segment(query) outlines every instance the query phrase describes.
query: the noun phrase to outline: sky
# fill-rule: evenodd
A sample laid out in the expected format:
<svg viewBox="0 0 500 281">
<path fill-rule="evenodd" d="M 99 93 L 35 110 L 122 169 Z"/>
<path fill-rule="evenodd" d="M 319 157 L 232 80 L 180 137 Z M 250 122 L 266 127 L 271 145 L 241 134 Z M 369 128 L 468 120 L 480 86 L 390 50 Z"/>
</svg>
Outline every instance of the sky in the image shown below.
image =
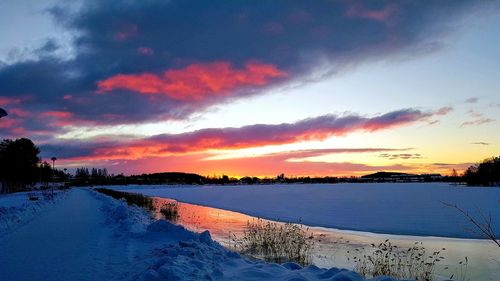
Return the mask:
<svg viewBox="0 0 500 281">
<path fill-rule="evenodd" d="M 493 1 L 304 1 L 184 1 L 134 0 L 114 2 L 92 0 L 68 1 L 2 0 L 0 8 L 0 106 L 10 114 L 0 120 L 0 138 L 30 138 L 39 146 L 43 160 L 56 156 L 59 168 L 105 167 L 113 173 L 135 174 L 168 171 L 195 172 L 203 175 L 256 176 L 356 176 L 378 171 L 449 174 L 454 169 L 460 172 L 485 158 L 500 155 L 500 5 Z"/>
</svg>

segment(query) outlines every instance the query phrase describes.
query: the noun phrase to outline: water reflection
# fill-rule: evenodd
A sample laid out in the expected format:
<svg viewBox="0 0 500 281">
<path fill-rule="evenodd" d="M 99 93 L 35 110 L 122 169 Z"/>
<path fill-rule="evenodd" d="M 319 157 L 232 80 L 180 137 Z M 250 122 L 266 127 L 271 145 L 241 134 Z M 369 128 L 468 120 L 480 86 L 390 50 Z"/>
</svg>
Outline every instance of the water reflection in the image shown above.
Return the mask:
<svg viewBox="0 0 500 281">
<path fill-rule="evenodd" d="M 242 235 L 248 221 L 254 219 L 253 217 L 239 213 L 225 210 L 190 204 L 177 202 L 178 208 L 178 217 L 173 222 L 182 225 L 186 228 L 193 231 L 200 232 L 205 230 L 209 230 L 213 238 L 223 244 L 228 245 L 230 235 L 237 235 L 238 237 Z M 177 201 L 174 200 L 156 197 L 153 197 L 155 209 L 156 209 L 155 216 L 156 219 L 165 219 L 164 215 L 160 211 L 164 205 Z"/>
<path fill-rule="evenodd" d="M 445 259 L 436 270 L 439 280 L 448 279 L 453 273 L 456 277 L 460 269 L 459 262 L 468 256 L 468 276 L 470 280 L 497 280 L 500 275 L 500 250 L 486 240 L 465 239 L 407 236 L 376 234 L 362 232 L 348 231 L 317 227 L 309 227 L 308 232 L 312 232 L 316 243 L 312 252 L 312 263 L 320 267 L 337 267 L 353 269 L 355 265 L 352 259 L 353 255 L 371 248 L 370 244 L 378 244 L 388 239 L 395 245 L 401 248 L 411 247 L 416 242 L 422 242 L 428 253 L 445 249 L 443 255 Z M 173 222 L 181 225 L 190 230 L 198 232 L 209 230 L 213 238 L 224 246 L 232 248 L 232 236 L 241 237 L 246 227 L 248 222 L 257 218 L 240 213 L 214 208 L 185 203 L 177 202 L 177 209 L 178 215 Z M 163 205 L 177 201 L 164 198 L 154 197 L 155 215 L 157 219 L 164 218 L 160 211 Z"/>
</svg>

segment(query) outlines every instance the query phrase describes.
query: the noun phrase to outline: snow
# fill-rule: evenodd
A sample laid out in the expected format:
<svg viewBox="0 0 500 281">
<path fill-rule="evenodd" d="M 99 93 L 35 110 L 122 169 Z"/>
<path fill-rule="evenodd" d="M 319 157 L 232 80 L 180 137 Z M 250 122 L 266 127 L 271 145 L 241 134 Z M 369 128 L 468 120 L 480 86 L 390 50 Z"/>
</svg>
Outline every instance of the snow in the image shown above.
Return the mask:
<svg viewBox="0 0 500 281">
<path fill-rule="evenodd" d="M 28 192 L 21 192 L 17 193 L 0 195 L 0 238 L 6 233 L 13 230 L 23 224 L 28 222 L 32 218 L 44 207 L 48 204 L 54 203 L 50 200 L 44 199 L 41 193 L 37 192 L 39 200 L 35 201 L 29 201 L 28 196 Z M 55 192 L 55 199 L 57 202 L 64 195 L 60 192 Z"/>
<path fill-rule="evenodd" d="M 500 188 L 454 186 L 446 183 L 390 183 L 366 184 L 308 184 L 232 186 L 119 186 L 114 189 L 141 193 L 145 195 L 169 198 L 184 202 L 240 212 L 257 217 L 281 221 L 295 222 L 299 220 L 305 225 L 388 234 L 469 238 L 481 238 L 480 234 L 466 230 L 467 222 L 461 214 L 452 208 L 444 206 L 443 202 L 457 204 L 474 215 L 478 207 L 486 214 L 490 211 L 493 217 L 500 217 Z M 495 231 L 500 235 L 500 225 L 496 225 Z"/>
<path fill-rule="evenodd" d="M 22 205 L 25 203 L 29 202 L 27 192 L 18 192 L 20 193 L 16 193 L 0 195 L 0 207 L 8 208 L 11 207 L 17 207 Z"/>
<path fill-rule="evenodd" d="M 364 280 L 357 273 L 336 268 L 322 269 L 315 266 L 302 267 L 295 264 L 271 264 L 246 258 L 224 248 L 212 240 L 208 232 L 198 234 L 162 220 L 154 221 L 143 209 L 127 206 L 125 202 L 119 201 L 87 189 L 74 189 L 61 199 L 43 208 L 28 222 L 0 238 L 0 276 L 2 280 L 141 280 L 145 281 L 164 280 L 316 280 L 359 281 Z M 372 280 L 389 281 L 389 278 L 377 278 Z"/>
</svg>

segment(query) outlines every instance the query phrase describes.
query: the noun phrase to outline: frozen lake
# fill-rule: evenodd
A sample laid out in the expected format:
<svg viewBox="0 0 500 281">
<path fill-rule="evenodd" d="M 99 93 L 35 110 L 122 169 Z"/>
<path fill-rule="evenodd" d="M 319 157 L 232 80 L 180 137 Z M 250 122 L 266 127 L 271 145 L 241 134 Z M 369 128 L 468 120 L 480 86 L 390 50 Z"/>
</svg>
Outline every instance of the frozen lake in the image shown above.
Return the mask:
<svg viewBox="0 0 500 281">
<path fill-rule="evenodd" d="M 444 206 L 443 202 L 456 204 L 476 215 L 479 209 L 485 214 L 491 213 L 494 220 L 495 231 L 500 234 L 500 188 L 473 187 L 457 186 L 444 183 L 389 183 L 375 184 L 312 184 L 304 185 L 298 184 L 235 186 L 178 186 L 174 185 L 158 186 L 135 186 L 113 187 L 117 189 L 132 192 L 137 192 L 146 195 L 173 199 L 184 202 L 235 211 L 256 217 L 279 221 L 296 222 L 300 220 L 304 225 L 387 234 L 465 238 L 480 238 L 479 234 L 465 230 L 469 226 L 465 218 L 454 209 Z"/>
</svg>

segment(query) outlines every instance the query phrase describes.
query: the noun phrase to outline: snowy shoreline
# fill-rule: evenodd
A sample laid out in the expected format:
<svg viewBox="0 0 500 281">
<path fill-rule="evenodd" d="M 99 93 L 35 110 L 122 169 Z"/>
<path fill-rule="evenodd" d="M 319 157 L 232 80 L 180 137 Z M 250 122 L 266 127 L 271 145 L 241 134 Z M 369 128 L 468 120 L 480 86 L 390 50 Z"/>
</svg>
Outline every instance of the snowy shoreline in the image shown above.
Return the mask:
<svg viewBox="0 0 500 281">
<path fill-rule="evenodd" d="M 463 229 L 467 222 L 461 214 L 450 208 L 444 206 L 442 202 L 455 203 L 466 209 L 475 210 L 479 202 L 486 211 L 491 211 L 493 216 L 500 216 L 500 206 L 496 203 L 500 195 L 500 189 L 458 187 L 441 183 L 420 183 L 416 184 L 406 183 L 404 184 L 375 184 L 295 185 L 243 186 L 141 186 L 113 186 L 107 187 L 117 190 L 140 193 L 147 196 L 169 198 L 182 202 L 238 212 L 252 216 L 277 221 L 296 222 L 300 219 L 301 223 L 314 227 L 322 227 L 341 230 L 386 235 L 425 237 L 437 237 L 475 239 L 483 239 L 478 235 Z M 393 212 L 393 206 L 398 206 L 398 212 Z M 497 230 L 500 234 L 500 225 Z"/>
<path fill-rule="evenodd" d="M 164 220 L 148 220 L 152 218 L 141 208 L 126 206 L 124 202 L 116 200 L 101 194 L 93 193 L 97 198 L 106 201 L 105 208 L 111 215 L 114 221 L 118 221 L 122 230 L 126 229 L 135 228 L 135 236 L 142 240 L 149 240 L 154 239 L 158 244 L 165 243 L 160 237 L 175 237 L 174 241 L 168 241 L 167 245 L 162 247 L 155 247 L 152 252 L 145 261 L 149 265 L 147 269 L 135 276 L 134 280 L 150 281 L 159 280 L 204 280 L 303 280 L 360 281 L 364 280 L 360 275 L 350 270 L 334 268 L 325 269 L 312 265 L 304 267 L 294 263 L 276 264 L 246 258 L 223 247 L 212 239 L 209 232 L 195 233 L 188 230 L 181 226 L 175 225 Z M 395 279 L 387 277 L 378 277 L 366 280 L 375 281 L 390 281 Z M 137 227 L 137 222 L 144 227 Z M 137 231 L 145 228 L 145 232 Z M 132 222 L 127 218 L 133 217 Z"/>
<path fill-rule="evenodd" d="M 406 235 L 375 233 L 363 231 L 346 230 L 327 227 L 321 227 L 311 226 L 305 222 L 301 221 L 309 230 L 317 235 L 322 234 L 321 240 L 313 257 L 313 264 L 322 267 L 333 267 L 354 268 L 354 263 L 348 261 L 349 252 L 363 247 L 370 248 L 370 244 L 378 244 L 389 238 L 392 243 L 401 247 L 407 247 L 412 245 L 416 242 L 423 242 L 426 249 L 431 252 L 446 248 L 446 261 L 437 267 L 438 280 L 443 280 L 455 273 L 460 272 L 460 263 L 465 257 L 469 257 L 469 273 L 473 280 L 494 280 L 500 273 L 496 260 L 500 260 L 500 256 L 489 240 L 472 238 L 457 238 L 451 237 Z M 154 187 L 151 194 L 147 186 L 142 185 L 143 189 L 137 189 L 137 186 L 113 187 L 127 192 L 136 192 L 155 197 L 164 197 L 168 193 L 184 196 L 188 199 L 191 192 L 201 190 L 200 196 L 194 197 L 198 200 L 208 201 L 221 194 L 220 190 L 235 190 L 230 187 L 223 188 L 217 187 L 184 187 L 177 188 L 169 186 L 168 188 Z M 228 223 L 231 232 L 242 232 L 236 228 L 235 219 L 248 221 L 256 218 L 248 212 L 241 213 L 233 209 L 222 208 L 218 207 L 214 208 L 209 206 L 214 204 L 195 204 L 182 202 L 193 202 L 190 200 L 180 200 L 181 204 L 190 205 L 212 209 L 205 211 L 213 216 L 219 216 L 223 218 L 234 217 Z M 221 234 L 224 228 L 224 222 L 215 222 L 209 225 L 205 223 L 206 229 L 215 229 L 215 239 L 226 245 L 227 235 Z M 224 202 L 230 202 L 237 206 L 241 199 L 231 194 L 223 198 Z M 250 204 L 255 198 L 251 196 L 246 199 Z M 258 210 L 261 206 L 262 200 L 258 200 L 259 204 L 255 206 Z M 268 191 L 267 187 L 260 189 L 261 193 Z M 325 190 L 329 186 L 322 185 L 320 190 Z M 242 187 L 248 196 L 248 187 Z M 190 229 L 203 229 L 196 225 Z M 283 186 L 280 190 L 286 190 L 287 186 Z M 309 185 L 303 189 L 310 191 Z M 211 193 L 206 197 L 201 197 L 201 194 L 205 195 Z M 273 217 L 266 217 L 273 222 Z M 244 228 L 241 222 L 236 223 Z M 178 191 L 186 192 L 179 195 Z M 223 202 L 218 200 L 217 205 Z M 231 202 L 232 198 L 237 200 Z M 179 199 L 175 197 L 170 199 Z"/>
</svg>

